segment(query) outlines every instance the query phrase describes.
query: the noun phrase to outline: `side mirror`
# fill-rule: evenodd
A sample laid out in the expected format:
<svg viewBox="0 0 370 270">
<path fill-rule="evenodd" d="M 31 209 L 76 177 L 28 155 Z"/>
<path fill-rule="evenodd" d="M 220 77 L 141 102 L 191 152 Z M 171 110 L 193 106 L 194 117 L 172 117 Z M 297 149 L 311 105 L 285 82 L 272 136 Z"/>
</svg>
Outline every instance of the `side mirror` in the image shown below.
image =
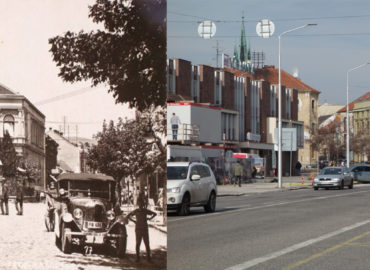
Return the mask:
<svg viewBox="0 0 370 270">
<path fill-rule="evenodd" d="M 200 180 L 201 176 L 200 178 L 200 175 L 192 175 L 191 178 L 192 181 L 195 181 Z"/>
</svg>

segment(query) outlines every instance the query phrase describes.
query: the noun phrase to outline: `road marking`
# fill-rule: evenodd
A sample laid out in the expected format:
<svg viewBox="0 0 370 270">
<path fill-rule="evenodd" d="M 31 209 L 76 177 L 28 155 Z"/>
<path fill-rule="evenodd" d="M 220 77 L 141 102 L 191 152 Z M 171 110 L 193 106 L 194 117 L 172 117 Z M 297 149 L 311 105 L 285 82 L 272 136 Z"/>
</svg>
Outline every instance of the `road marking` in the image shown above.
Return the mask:
<svg viewBox="0 0 370 270">
<path fill-rule="evenodd" d="M 336 231 L 323 235 L 319 237 L 302 242 L 291 246 L 276 252 L 271 253 L 262 257 L 256 258 L 234 266 L 228 268 L 225 270 L 242 270 L 250 268 L 259 264 L 279 257 L 295 251 L 302 248 L 312 245 L 316 243 L 330 238 L 343 233 L 354 229 L 367 224 L 370 223 L 370 219 L 364 221 L 348 226 L 342 228 Z M 355 239 L 351 239 L 352 241 L 357 240 Z"/>
<path fill-rule="evenodd" d="M 370 234 L 370 231 L 367 232 L 362 234 L 344 242 L 327 249 L 322 252 L 315 254 L 308 258 L 300 261 L 285 268 L 282 269 L 286 270 L 290 270 L 295 268 L 308 262 L 325 255 L 326 254 L 327 254 L 346 245 L 351 245 L 352 242 L 356 240 L 360 239 Z"/>
<path fill-rule="evenodd" d="M 284 202 L 275 203 L 266 205 L 251 207 L 244 207 L 234 210 L 211 213 L 203 215 L 196 215 L 179 218 L 168 220 L 166 222 L 170 223 L 183 220 L 189 220 L 197 218 L 201 218 L 219 215 L 222 214 L 229 214 L 243 211 L 254 210 L 273 207 L 277 206 L 293 204 L 303 202 L 319 200 L 327 199 L 346 196 L 355 195 L 361 193 L 370 192 L 368 191 L 358 191 L 360 192 L 356 192 L 343 194 L 328 196 L 326 196 L 311 198 L 299 200 Z M 240 205 L 236 206 L 234 207 L 240 207 Z"/>
</svg>

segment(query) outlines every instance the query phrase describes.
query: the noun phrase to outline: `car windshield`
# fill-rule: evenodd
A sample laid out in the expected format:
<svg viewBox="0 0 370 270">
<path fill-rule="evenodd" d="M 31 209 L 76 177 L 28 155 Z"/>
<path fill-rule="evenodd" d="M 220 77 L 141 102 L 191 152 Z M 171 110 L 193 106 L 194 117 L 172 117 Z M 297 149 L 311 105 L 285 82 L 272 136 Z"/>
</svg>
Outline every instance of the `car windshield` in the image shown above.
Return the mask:
<svg viewBox="0 0 370 270">
<path fill-rule="evenodd" d="M 111 199 L 111 195 L 115 193 L 113 191 L 114 187 L 114 183 L 107 182 L 101 181 L 94 181 L 78 180 L 74 180 L 72 181 L 61 181 L 60 186 L 60 188 L 65 188 L 63 189 L 68 190 L 69 196 L 90 197 L 96 197 L 100 198 Z"/>
<path fill-rule="evenodd" d="M 188 170 L 188 166 L 168 166 L 167 169 L 167 179 L 170 180 L 180 180 L 185 179 L 187 178 Z"/>
<path fill-rule="evenodd" d="M 342 171 L 342 169 L 340 168 L 335 168 L 327 167 L 323 169 L 320 174 L 323 175 L 340 175 Z"/>
</svg>

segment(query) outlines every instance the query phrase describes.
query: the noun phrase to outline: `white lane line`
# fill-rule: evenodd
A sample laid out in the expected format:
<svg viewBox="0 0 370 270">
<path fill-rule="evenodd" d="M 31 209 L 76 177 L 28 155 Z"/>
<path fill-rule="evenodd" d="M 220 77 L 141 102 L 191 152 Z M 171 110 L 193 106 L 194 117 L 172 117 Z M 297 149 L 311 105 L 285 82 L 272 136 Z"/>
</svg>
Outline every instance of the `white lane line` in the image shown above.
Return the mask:
<svg viewBox="0 0 370 270">
<path fill-rule="evenodd" d="M 170 223 L 183 220 L 189 220 L 197 218 L 202 218 L 219 215 L 222 214 L 227 214 L 239 212 L 243 211 L 254 210 L 272 207 L 297 203 L 304 202 L 319 200 L 341 197 L 359 194 L 360 193 L 365 193 L 370 191 L 360 191 L 358 192 L 348 193 L 344 194 L 328 196 L 311 198 L 293 201 L 284 202 L 265 205 L 252 207 L 245 207 L 234 210 L 217 212 L 209 214 L 201 215 L 196 215 L 179 218 L 175 219 L 167 220 L 168 223 Z M 236 206 L 234 207 L 240 207 L 240 205 Z"/>
<path fill-rule="evenodd" d="M 230 267 L 224 270 L 242 270 L 250 268 L 258 264 L 263 263 L 269 260 L 274 259 L 297 250 L 308 246 L 327 239 L 343 233 L 354 229 L 367 224 L 370 223 L 370 219 L 348 226 L 344 227 L 336 231 L 323 235 L 319 237 L 302 242 L 291 246 L 276 252 L 271 253 L 262 257 L 256 258 L 234 266 Z"/>
</svg>

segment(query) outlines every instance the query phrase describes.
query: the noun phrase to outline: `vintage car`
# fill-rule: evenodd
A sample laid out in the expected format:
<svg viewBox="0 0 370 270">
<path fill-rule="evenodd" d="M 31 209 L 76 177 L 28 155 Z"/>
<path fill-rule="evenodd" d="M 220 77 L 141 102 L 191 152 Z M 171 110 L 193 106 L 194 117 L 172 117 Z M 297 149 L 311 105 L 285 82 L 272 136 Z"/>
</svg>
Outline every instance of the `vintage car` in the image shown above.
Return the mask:
<svg viewBox="0 0 370 270">
<path fill-rule="evenodd" d="M 45 223 L 48 230 L 54 229 L 56 239 L 56 243 L 64 253 L 71 253 L 74 247 L 82 247 L 85 253 L 92 253 L 94 247 L 101 246 L 105 246 L 113 256 L 123 257 L 126 253 L 127 237 L 126 227 L 127 221 L 116 204 L 117 200 L 115 190 L 116 182 L 112 177 L 100 174 L 70 173 L 63 173 L 58 176 L 56 181 L 55 194 L 48 192 L 47 207 L 47 211 L 45 217 Z"/>
</svg>

